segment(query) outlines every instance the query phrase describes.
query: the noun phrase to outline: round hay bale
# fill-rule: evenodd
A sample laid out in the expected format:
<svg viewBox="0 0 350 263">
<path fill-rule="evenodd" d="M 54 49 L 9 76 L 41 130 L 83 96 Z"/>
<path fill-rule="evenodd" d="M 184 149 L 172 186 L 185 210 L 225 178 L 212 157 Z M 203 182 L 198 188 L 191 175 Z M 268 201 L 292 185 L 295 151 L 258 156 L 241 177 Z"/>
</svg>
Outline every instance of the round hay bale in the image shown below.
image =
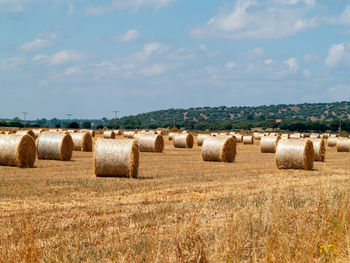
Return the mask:
<svg viewBox="0 0 350 263">
<path fill-rule="evenodd" d="M 271 134 L 270 132 L 268 136 L 278 136 L 278 134 L 274 132 L 271 132 Z"/>
<path fill-rule="evenodd" d="M 329 134 L 325 134 L 327 133 L 323 134 L 322 133 L 321 138 L 326 139 L 330 138 L 329 137 Z"/>
<path fill-rule="evenodd" d="M 178 133 L 175 133 L 171 132 L 171 134 L 170 132 L 168 136 L 169 140 L 173 140 L 174 136 Z"/>
<path fill-rule="evenodd" d="M 114 130 L 115 135 L 122 135 L 122 131 L 120 130 Z"/>
<path fill-rule="evenodd" d="M 19 130 L 14 134 L 21 135 L 28 135 L 32 137 L 34 140 L 36 137 L 33 131 L 31 130 Z"/>
<path fill-rule="evenodd" d="M 136 133 L 137 132 L 131 131 L 126 131 L 122 134 L 124 134 L 124 137 L 129 138 L 134 138 L 134 137 Z"/>
<path fill-rule="evenodd" d="M 219 136 L 226 136 L 229 135 L 225 132 L 221 132 L 220 131 Z"/>
<path fill-rule="evenodd" d="M 300 139 L 301 138 L 301 134 L 297 133 L 293 134 L 290 134 L 289 138 L 292 139 Z"/>
<path fill-rule="evenodd" d="M 338 139 L 335 137 L 329 137 L 328 141 L 328 145 L 329 147 L 333 147 L 337 146 Z"/>
<path fill-rule="evenodd" d="M 177 148 L 193 148 L 194 141 L 193 136 L 192 134 L 188 133 L 184 133 L 180 134 L 177 134 L 174 138 L 173 143 L 174 141 L 174 147 Z"/>
<path fill-rule="evenodd" d="M 68 161 L 71 159 L 73 150 L 73 143 L 71 135 L 60 132 L 45 132 L 41 133 L 36 142 L 37 146 L 37 155 L 38 159 L 44 159 L 55 160 Z"/>
<path fill-rule="evenodd" d="M 78 151 L 91 152 L 92 150 L 92 138 L 89 132 L 81 132 L 77 133 L 72 133 L 71 135 L 73 142 L 73 150 Z"/>
<path fill-rule="evenodd" d="M 79 131 L 82 132 L 88 132 L 89 133 L 91 137 L 95 137 L 95 135 L 96 135 L 94 130 L 83 129 Z"/>
<path fill-rule="evenodd" d="M 214 132 L 209 135 L 214 137 L 217 136 L 219 136 L 217 135 L 219 134 Z"/>
<path fill-rule="evenodd" d="M 236 138 L 236 142 L 238 143 L 242 143 L 243 142 L 243 138 L 244 136 L 240 134 L 236 134 L 234 135 Z"/>
<path fill-rule="evenodd" d="M 233 162 L 235 158 L 236 152 L 236 141 L 231 137 L 226 137 L 222 136 L 220 137 L 209 137 L 204 140 L 202 150 L 202 157 L 204 161 L 229 162 Z"/>
<path fill-rule="evenodd" d="M 138 176 L 139 158 L 139 147 L 136 141 L 128 139 L 124 140 L 118 140 L 98 139 L 96 143 L 94 153 L 93 160 L 94 174 L 97 176 L 119 176 L 136 177 Z"/>
<path fill-rule="evenodd" d="M 288 134 L 282 134 L 281 137 L 281 139 L 289 139 L 290 135 Z"/>
<path fill-rule="evenodd" d="M 136 138 L 137 144 L 138 142 L 140 152 L 162 152 L 164 148 L 164 140 L 162 135 L 158 134 L 154 135 L 150 134 L 139 134 Z"/>
<path fill-rule="evenodd" d="M 36 139 L 40 134 L 40 133 L 44 132 L 44 129 L 33 129 L 33 133 L 34 133 Z"/>
<path fill-rule="evenodd" d="M 208 134 L 198 134 L 197 139 L 197 144 L 198 146 L 202 146 L 205 139 L 211 136 Z"/>
<path fill-rule="evenodd" d="M 79 132 L 75 129 L 70 129 L 66 131 L 69 133 L 75 133 Z"/>
<path fill-rule="evenodd" d="M 115 139 L 115 135 L 114 131 L 110 130 L 107 130 L 109 131 L 105 131 L 103 134 L 103 137 L 106 139 Z"/>
<path fill-rule="evenodd" d="M 276 148 L 279 140 L 280 139 L 279 136 L 264 136 L 262 139 L 261 137 L 260 148 L 261 153 L 274 153 L 276 152 Z"/>
<path fill-rule="evenodd" d="M 186 130 L 182 131 L 182 134 L 186 134 L 190 132 L 187 131 Z"/>
<path fill-rule="evenodd" d="M 0 135 L 5 134 L 5 131 L 0 131 Z"/>
<path fill-rule="evenodd" d="M 314 155 L 313 144 L 310 139 L 302 140 L 287 140 L 283 139 L 278 142 L 276 153 L 276 166 L 280 169 L 298 169 L 311 170 L 313 167 Z"/>
<path fill-rule="evenodd" d="M 0 166 L 15 166 L 21 168 L 29 168 L 33 167 L 35 162 L 36 156 L 36 148 L 35 143 L 32 137 L 28 135 L 8 134 L 10 135 L 0 135 Z"/>
<path fill-rule="evenodd" d="M 346 138 L 342 138 L 338 140 L 337 145 L 337 152 L 350 152 L 350 140 Z"/>
<path fill-rule="evenodd" d="M 324 162 L 325 158 L 326 148 L 325 140 L 322 138 L 312 138 L 311 140 L 313 144 L 314 154 L 314 161 Z"/>
<path fill-rule="evenodd" d="M 263 134 L 258 133 L 254 133 L 253 136 L 254 136 L 254 140 L 261 140 L 261 139 L 263 136 Z"/>
<path fill-rule="evenodd" d="M 335 134 L 332 134 L 328 137 L 332 138 L 336 138 L 339 137 Z"/>
<path fill-rule="evenodd" d="M 254 144 L 254 137 L 251 135 L 244 135 L 243 138 L 243 144 Z"/>
<path fill-rule="evenodd" d="M 310 134 L 310 138 L 313 139 L 315 139 L 320 138 L 320 134 Z"/>
</svg>

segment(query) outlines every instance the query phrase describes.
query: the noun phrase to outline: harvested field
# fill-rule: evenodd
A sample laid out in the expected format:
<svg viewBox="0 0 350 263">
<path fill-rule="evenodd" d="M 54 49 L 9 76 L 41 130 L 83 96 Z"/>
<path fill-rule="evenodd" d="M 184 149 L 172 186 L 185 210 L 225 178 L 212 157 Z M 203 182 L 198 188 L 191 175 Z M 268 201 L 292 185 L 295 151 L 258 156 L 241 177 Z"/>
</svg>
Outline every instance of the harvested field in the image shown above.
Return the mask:
<svg viewBox="0 0 350 263">
<path fill-rule="evenodd" d="M 36 160 L 35 168 L 25 169 L 10 167 L 0 167 L 0 225 L 2 232 L 0 239 L 0 258 L 5 262 L 63 261 L 68 262 L 252 262 L 330 262 L 334 261 L 345 262 L 350 261 L 350 248 L 348 244 L 350 229 L 350 195 L 350 153 L 337 153 L 335 148 L 327 147 L 326 162 L 315 162 L 313 171 L 295 170 L 278 170 L 275 166 L 275 154 L 260 154 L 259 144 L 249 145 L 237 144 L 237 154 L 234 163 L 203 162 L 200 149 L 196 143 L 193 149 L 174 148 L 172 142 L 165 136 L 165 150 L 159 154 L 140 152 L 139 179 L 119 178 L 98 178 L 93 175 L 93 161 L 91 152 L 74 152 L 70 162 Z"/>
</svg>

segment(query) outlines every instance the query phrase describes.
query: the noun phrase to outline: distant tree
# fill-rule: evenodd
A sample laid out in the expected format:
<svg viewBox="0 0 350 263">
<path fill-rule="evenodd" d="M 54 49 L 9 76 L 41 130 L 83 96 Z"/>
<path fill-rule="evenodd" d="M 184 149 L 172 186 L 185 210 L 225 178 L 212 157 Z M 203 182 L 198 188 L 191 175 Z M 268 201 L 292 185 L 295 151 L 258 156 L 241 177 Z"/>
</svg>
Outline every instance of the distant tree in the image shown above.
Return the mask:
<svg viewBox="0 0 350 263">
<path fill-rule="evenodd" d="M 79 129 L 79 124 L 76 122 L 72 122 L 69 124 L 69 128 L 74 129 Z"/>
<path fill-rule="evenodd" d="M 99 124 L 99 126 L 98 124 L 96 128 L 99 129 L 103 129 L 105 127 L 103 125 Z"/>
<path fill-rule="evenodd" d="M 85 121 L 82 123 L 82 127 L 85 129 L 91 129 L 91 122 L 89 121 Z"/>
<path fill-rule="evenodd" d="M 57 128 L 61 128 L 61 125 L 60 124 L 56 124 L 55 127 Z"/>
</svg>

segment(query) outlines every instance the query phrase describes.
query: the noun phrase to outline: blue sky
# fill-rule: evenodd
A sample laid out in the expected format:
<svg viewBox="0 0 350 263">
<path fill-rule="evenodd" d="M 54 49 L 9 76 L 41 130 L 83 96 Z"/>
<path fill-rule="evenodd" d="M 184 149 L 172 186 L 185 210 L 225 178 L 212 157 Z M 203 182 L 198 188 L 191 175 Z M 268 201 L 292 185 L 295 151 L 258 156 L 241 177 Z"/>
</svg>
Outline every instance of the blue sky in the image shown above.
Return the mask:
<svg viewBox="0 0 350 263">
<path fill-rule="evenodd" d="M 65 118 L 65 113 L 72 113 L 74 118 L 113 118 L 113 110 L 119 110 L 122 116 L 162 109 L 210 106 L 230 106 L 314 102 L 329 102 L 341 100 L 350 100 L 350 1 L 288 0 L 254 1 L 186 0 L 0 0 L 0 89 L 1 93 L 0 118 L 22 117 L 22 112 L 28 112 L 27 118 Z"/>
</svg>

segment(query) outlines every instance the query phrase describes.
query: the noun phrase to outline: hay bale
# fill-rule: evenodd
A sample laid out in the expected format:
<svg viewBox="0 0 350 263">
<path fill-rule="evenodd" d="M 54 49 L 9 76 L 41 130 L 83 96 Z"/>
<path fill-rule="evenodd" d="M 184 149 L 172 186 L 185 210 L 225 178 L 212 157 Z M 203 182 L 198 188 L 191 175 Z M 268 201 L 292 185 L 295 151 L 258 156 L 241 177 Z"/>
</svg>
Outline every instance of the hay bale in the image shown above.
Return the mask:
<svg viewBox="0 0 350 263">
<path fill-rule="evenodd" d="M 313 144 L 314 154 L 314 161 L 324 162 L 325 158 L 326 149 L 325 140 L 322 138 L 312 138 L 311 140 Z"/>
<path fill-rule="evenodd" d="M 124 140 L 118 140 L 98 139 L 95 146 L 93 161 L 94 173 L 97 176 L 119 176 L 136 177 L 138 176 L 139 158 L 139 147 L 136 141 L 128 139 Z"/>
<path fill-rule="evenodd" d="M 289 139 L 290 135 L 288 134 L 282 134 L 281 137 L 281 139 Z"/>
<path fill-rule="evenodd" d="M 36 156 L 36 147 L 33 138 L 29 135 L 8 134 L 10 135 L 0 135 L 0 166 L 15 166 L 21 168 L 29 168 L 33 167 L 35 162 Z"/>
<path fill-rule="evenodd" d="M 79 132 L 75 129 L 70 129 L 66 131 L 69 133 L 75 133 Z"/>
<path fill-rule="evenodd" d="M 313 144 L 310 139 L 302 140 L 287 140 L 283 139 L 278 142 L 276 153 L 276 166 L 280 169 L 298 169 L 311 170 L 313 167 L 314 155 Z"/>
<path fill-rule="evenodd" d="M 278 136 L 278 133 L 272 132 L 271 133 L 270 132 L 268 136 Z"/>
<path fill-rule="evenodd" d="M 236 138 L 236 142 L 238 143 L 242 143 L 243 142 L 243 138 L 244 136 L 240 134 L 236 134 L 234 135 Z"/>
<path fill-rule="evenodd" d="M 350 152 L 350 139 L 346 138 L 340 138 L 337 143 L 337 152 Z"/>
<path fill-rule="evenodd" d="M 329 137 L 328 141 L 328 145 L 329 147 L 333 147 L 337 146 L 338 139 L 335 137 Z"/>
<path fill-rule="evenodd" d="M 158 134 L 139 134 L 136 138 L 137 144 L 138 142 L 140 152 L 162 152 L 164 148 L 164 140 L 162 135 Z"/>
<path fill-rule="evenodd" d="M 110 130 L 107 130 L 109 131 L 105 131 L 103 134 L 103 137 L 106 139 L 115 139 L 115 135 L 114 131 Z"/>
<path fill-rule="evenodd" d="M 187 131 L 186 130 L 182 131 L 182 134 L 186 134 L 190 132 Z"/>
<path fill-rule="evenodd" d="M 220 131 L 219 136 L 226 136 L 229 135 L 225 132 L 221 132 Z"/>
<path fill-rule="evenodd" d="M 321 135 L 321 138 L 326 139 L 330 138 L 329 137 L 329 134 L 324 133 L 324 134 Z"/>
<path fill-rule="evenodd" d="M 313 139 L 315 139 L 320 138 L 320 134 L 310 134 L 310 138 Z"/>
<path fill-rule="evenodd" d="M 94 130 L 83 129 L 79 131 L 82 132 L 88 132 L 89 133 L 91 137 L 95 137 L 95 135 L 96 135 Z"/>
<path fill-rule="evenodd" d="M 227 137 L 221 136 L 219 137 L 209 137 L 204 140 L 202 150 L 202 157 L 204 161 L 229 162 L 233 162 L 235 158 L 236 152 L 236 141 L 231 137 Z"/>
<path fill-rule="evenodd" d="M 219 134 L 214 132 L 209 135 L 214 137 L 217 136 L 219 136 L 217 135 Z"/>
<path fill-rule="evenodd" d="M 288 137 L 291 139 L 300 139 L 301 138 L 301 134 L 297 133 L 293 133 L 295 134 L 292 134 Z"/>
<path fill-rule="evenodd" d="M 276 148 L 279 140 L 280 139 L 279 136 L 264 136 L 261 140 L 260 145 L 260 149 L 261 153 L 274 153 L 276 152 Z"/>
<path fill-rule="evenodd" d="M 89 132 L 81 132 L 77 133 L 72 133 L 71 135 L 73 142 L 73 150 L 78 151 L 91 152 L 92 150 L 92 138 Z"/>
<path fill-rule="evenodd" d="M 21 135 L 28 135 L 32 137 L 34 140 L 36 137 L 33 131 L 31 130 L 19 130 L 14 134 Z"/>
<path fill-rule="evenodd" d="M 37 155 L 38 159 L 44 159 L 55 160 L 68 161 L 71 159 L 73 150 L 73 143 L 71 135 L 60 132 L 45 132 L 41 133 L 36 142 L 37 146 Z"/>
<path fill-rule="evenodd" d="M 251 135 L 244 135 L 243 140 L 243 144 L 254 144 L 254 137 Z"/>
<path fill-rule="evenodd" d="M 122 131 L 120 130 L 114 130 L 115 135 L 122 135 Z"/>
<path fill-rule="evenodd" d="M 5 134 L 5 131 L 0 131 L 0 135 Z"/>
<path fill-rule="evenodd" d="M 253 136 L 254 136 L 254 140 L 261 140 L 261 139 L 263 136 L 263 134 L 258 133 L 254 133 Z"/>
<path fill-rule="evenodd" d="M 197 144 L 198 146 L 202 146 L 205 139 L 211 136 L 208 134 L 198 134 L 197 139 Z"/>
<path fill-rule="evenodd" d="M 44 129 L 33 129 L 33 133 L 34 133 L 36 139 L 43 131 L 44 133 Z"/>
<path fill-rule="evenodd" d="M 332 134 L 328 137 L 332 138 L 336 138 L 339 137 L 335 134 Z"/>
<path fill-rule="evenodd" d="M 193 135 L 190 133 L 181 133 L 183 134 L 178 134 L 174 137 L 173 141 L 175 149 L 176 148 L 192 148 L 194 143 Z"/>
<path fill-rule="evenodd" d="M 126 131 L 123 133 L 124 137 L 129 138 L 134 138 L 134 137 L 136 133 L 135 131 Z"/>
<path fill-rule="evenodd" d="M 172 132 L 170 134 L 169 132 L 168 138 L 169 140 L 173 140 L 174 136 L 178 133 Z"/>
</svg>

